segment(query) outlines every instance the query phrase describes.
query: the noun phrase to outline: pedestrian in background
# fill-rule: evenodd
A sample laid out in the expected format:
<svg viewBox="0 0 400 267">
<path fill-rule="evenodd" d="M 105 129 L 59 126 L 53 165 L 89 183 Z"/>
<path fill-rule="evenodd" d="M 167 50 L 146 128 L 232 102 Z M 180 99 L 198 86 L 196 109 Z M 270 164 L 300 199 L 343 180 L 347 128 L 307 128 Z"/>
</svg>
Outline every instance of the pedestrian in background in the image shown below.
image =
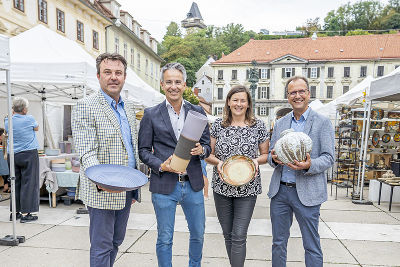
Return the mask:
<svg viewBox="0 0 400 267">
<path fill-rule="evenodd" d="M 7 160 L 6 151 L 7 149 L 6 144 L 6 140 L 5 129 L 4 128 L 0 128 L 0 177 L 1 175 L 4 181 L 3 192 L 5 193 L 9 193 L 10 191 L 10 182 L 8 181 L 9 175 L 9 168 L 6 158 Z"/>
<path fill-rule="evenodd" d="M 39 125 L 32 115 L 27 115 L 29 103 L 25 98 L 15 96 L 12 107 L 13 113 L 12 119 L 13 131 L 14 165 L 15 167 L 15 190 L 16 212 L 16 217 L 22 223 L 38 220 L 38 216 L 31 214 L 39 211 L 39 161 L 38 152 L 39 144 L 35 132 L 38 131 Z M 7 133 L 8 131 L 8 117 L 5 120 L 5 127 Z M 12 220 L 12 214 L 10 214 L 10 220 Z M 10 164 L 8 155 L 8 165 Z M 11 200 L 10 202 L 10 211 L 11 209 Z"/>
</svg>

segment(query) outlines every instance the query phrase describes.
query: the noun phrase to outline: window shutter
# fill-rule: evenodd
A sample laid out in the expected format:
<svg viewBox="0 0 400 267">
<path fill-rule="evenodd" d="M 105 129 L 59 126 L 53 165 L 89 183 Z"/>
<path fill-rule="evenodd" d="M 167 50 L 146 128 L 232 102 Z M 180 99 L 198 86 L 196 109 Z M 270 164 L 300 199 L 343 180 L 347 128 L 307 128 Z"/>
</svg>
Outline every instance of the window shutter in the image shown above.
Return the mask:
<svg viewBox="0 0 400 267">
<path fill-rule="evenodd" d="M 320 67 L 318 67 L 317 70 L 317 78 L 321 77 L 320 76 Z"/>
<path fill-rule="evenodd" d="M 311 68 L 308 68 L 307 71 L 307 77 L 310 78 L 311 72 Z"/>
<path fill-rule="evenodd" d="M 282 68 L 282 78 L 285 78 L 285 68 Z"/>
<path fill-rule="evenodd" d="M 261 87 L 258 87 L 258 99 L 262 98 L 261 97 Z"/>
<path fill-rule="evenodd" d="M 262 108 L 258 107 L 258 113 L 259 117 L 260 115 L 261 111 L 260 113 L 261 109 Z"/>
<path fill-rule="evenodd" d="M 295 76 L 295 68 L 292 68 L 292 76 Z"/>
<path fill-rule="evenodd" d="M 268 69 L 267 72 L 267 79 L 270 79 L 270 69 Z"/>
<path fill-rule="evenodd" d="M 250 79 L 249 78 L 249 69 L 246 69 L 246 80 Z"/>
<path fill-rule="evenodd" d="M 267 87 L 267 99 L 270 99 L 270 87 Z"/>
<path fill-rule="evenodd" d="M 217 115 L 217 107 L 214 107 L 214 115 Z"/>
<path fill-rule="evenodd" d="M 261 67 L 259 70 L 259 80 L 261 77 Z"/>
</svg>

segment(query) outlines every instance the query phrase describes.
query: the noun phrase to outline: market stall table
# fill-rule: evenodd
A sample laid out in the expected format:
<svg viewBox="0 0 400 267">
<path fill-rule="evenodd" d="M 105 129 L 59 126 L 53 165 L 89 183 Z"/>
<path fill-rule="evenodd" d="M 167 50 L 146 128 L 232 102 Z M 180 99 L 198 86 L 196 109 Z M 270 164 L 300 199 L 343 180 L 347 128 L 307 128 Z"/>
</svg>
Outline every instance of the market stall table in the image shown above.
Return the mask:
<svg viewBox="0 0 400 267">
<path fill-rule="evenodd" d="M 57 183 L 58 187 L 76 187 L 78 182 L 79 177 L 79 173 L 72 172 L 71 170 L 65 170 L 67 171 L 59 172 L 52 172 L 56 174 Z M 44 165 L 50 168 L 50 164 L 51 160 L 60 159 L 68 159 L 76 157 L 79 157 L 79 154 L 66 154 L 65 153 L 55 156 L 44 156 L 39 158 L 39 165 Z M 49 192 L 49 205 L 52 207 L 56 207 L 56 193 L 48 190 Z M 38 168 L 41 169 L 43 168 Z M 50 196 L 51 193 L 51 198 Z"/>
<path fill-rule="evenodd" d="M 384 184 L 389 185 L 391 188 L 389 204 L 389 211 L 391 211 L 392 201 L 393 197 L 393 193 L 394 187 L 399 186 L 400 186 L 400 183 L 395 183 L 387 182 L 383 180 L 378 180 L 378 182 L 380 182 L 379 194 L 378 201 L 378 205 L 380 205 L 381 196 L 382 186 Z"/>
</svg>

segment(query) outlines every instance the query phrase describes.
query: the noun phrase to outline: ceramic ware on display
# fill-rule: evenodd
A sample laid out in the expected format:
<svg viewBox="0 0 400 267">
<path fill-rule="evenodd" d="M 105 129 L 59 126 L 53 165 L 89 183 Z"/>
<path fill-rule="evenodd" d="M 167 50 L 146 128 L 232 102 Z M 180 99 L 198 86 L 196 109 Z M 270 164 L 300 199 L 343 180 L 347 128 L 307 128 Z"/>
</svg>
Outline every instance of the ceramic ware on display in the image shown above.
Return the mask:
<svg viewBox="0 0 400 267">
<path fill-rule="evenodd" d="M 354 118 L 363 118 L 364 116 L 364 111 L 355 111 L 353 117 Z"/>
<path fill-rule="evenodd" d="M 381 120 L 384 116 L 384 110 L 382 109 L 375 108 L 371 110 L 371 119 L 376 120 Z"/>
<path fill-rule="evenodd" d="M 351 111 L 351 107 L 349 106 L 343 106 L 341 110 L 342 115 L 343 114 L 347 114 Z"/>
<path fill-rule="evenodd" d="M 235 186 L 239 186 L 244 185 L 250 182 L 254 179 L 256 172 L 255 164 L 251 159 L 245 156 L 241 155 L 235 155 L 225 160 L 222 166 L 222 177 L 225 183 Z"/>
<path fill-rule="evenodd" d="M 399 126 L 399 122 L 395 121 L 386 121 L 385 124 L 385 132 L 398 132 L 400 131 Z"/>
<path fill-rule="evenodd" d="M 382 122 L 372 121 L 370 123 L 370 129 L 381 129 L 382 127 Z"/>
<path fill-rule="evenodd" d="M 398 133 L 397 133 L 393 136 L 393 140 L 396 142 L 399 142 L 400 140 L 400 134 Z"/>
<path fill-rule="evenodd" d="M 47 148 L 49 149 L 45 149 L 45 154 L 48 156 L 58 156 L 60 153 L 60 149 L 51 149 Z"/>
<path fill-rule="evenodd" d="M 277 156 L 279 160 L 285 164 L 290 163 L 294 163 L 294 159 L 300 162 L 306 160 L 306 155 L 311 152 L 312 148 L 312 141 L 310 137 L 306 134 L 302 132 L 296 132 L 292 129 L 287 129 L 281 133 L 281 137 L 276 143 L 274 149 Z"/>
<path fill-rule="evenodd" d="M 392 112 L 388 112 L 388 118 L 391 119 L 400 119 L 400 112 L 396 112 L 390 111 Z"/>
<path fill-rule="evenodd" d="M 377 147 L 380 141 L 380 136 L 378 132 L 379 131 L 375 131 L 372 136 L 372 145 L 375 147 Z"/>
<path fill-rule="evenodd" d="M 125 166 L 112 164 L 100 164 L 87 168 L 85 172 L 87 176 L 91 181 L 100 186 L 109 190 L 120 191 L 130 191 L 138 188 L 144 185 L 148 182 L 147 176 L 143 173 L 136 169 Z"/>
<path fill-rule="evenodd" d="M 387 143 L 390 142 L 391 136 L 388 134 L 384 134 L 382 137 L 382 141 L 383 143 Z"/>
</svg>

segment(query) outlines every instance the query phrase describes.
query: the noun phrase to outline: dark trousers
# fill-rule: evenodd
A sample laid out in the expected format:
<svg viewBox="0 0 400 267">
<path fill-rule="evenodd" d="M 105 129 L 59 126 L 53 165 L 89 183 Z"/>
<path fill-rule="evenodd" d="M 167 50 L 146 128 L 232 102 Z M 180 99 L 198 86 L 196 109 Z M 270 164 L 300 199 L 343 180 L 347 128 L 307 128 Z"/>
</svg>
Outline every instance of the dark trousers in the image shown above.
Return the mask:
<svg viewBox="0 0 400 267">
<path fill-rule="evenodd" d="M 90 267 L 111 267 L 114 263 L 118 252 L 118 248 L 122 243 L 124 239 L 132 201 L 132 196 L 131 192 L 127 192 L 126 202 L 125 207 L 121 210 L 107 210 L 88 207 L 90 222 L 89 231 L 91 247 L 90 248 Z"/>
<path fill-rule="evenodd" d="M 280 185 L 280 188 L 277 194 L 271 199 L 270 210 L 270 214 L 272 226 L 273 241 L 272 250 L 272 267 L 286 267 L 287 249 L 287 245 L 290 234 L 290 229 L 293 219 L 293 213 L 294 213 L 298 222 L 301 231 L 303 244 L 305 251 L 305 265 L 308 267 L 323 267 L 323 256 L 320 244 L 320 237 L 318 231 L 318 227 L 320 211 L 320 205 L 312 206 L 306 206 L 301 203 L 297 194 L 296 188 L 292 187 L 288 187 L 284 185 Z"/>
<path fill-rule="evenodd" d="M 227 253 L 232 267 L 243 267 L 246 256 L 246 244 L 248 227 L 251 219 L 256 202 L 258 196 L 240 197 L 227 197 L 214 192 L 214 200 L 218 218 L 223 232 Z"/>
<path fill-rule="evenodd" d="M 35 212 L 39 211 L 39 161 L 38 152 L 35 148 L 34 150 L 24 151 L 14 154 L 15 178 L 15 192 L 16 208 L 16 212 L 27 213 Z M 10 210 L 12 209 L 10 200 Z M 8 164 L 9 162 L 9 156 L 8 158 Z"/>
</svg>

